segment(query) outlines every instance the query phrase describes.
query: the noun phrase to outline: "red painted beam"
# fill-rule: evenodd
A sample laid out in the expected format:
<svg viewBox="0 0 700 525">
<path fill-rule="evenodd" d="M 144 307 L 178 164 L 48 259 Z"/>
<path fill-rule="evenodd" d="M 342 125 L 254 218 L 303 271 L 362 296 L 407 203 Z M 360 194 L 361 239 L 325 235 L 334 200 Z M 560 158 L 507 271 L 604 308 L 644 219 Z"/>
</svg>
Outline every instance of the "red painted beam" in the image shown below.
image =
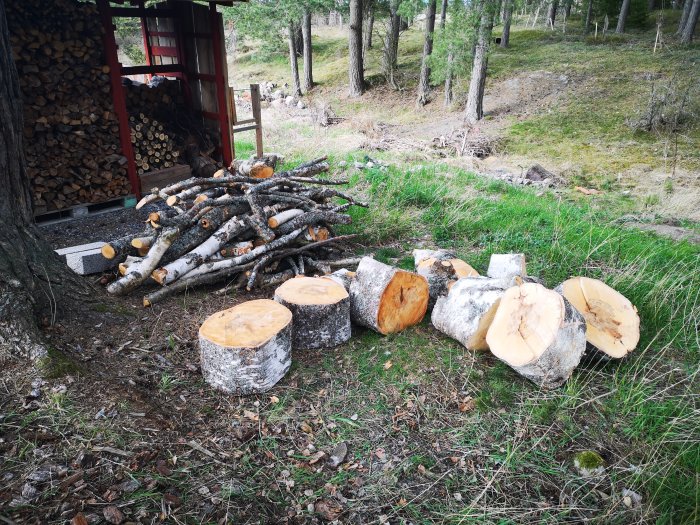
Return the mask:
<svg viewBox="0 0 700 525">
<path fill-rule="evenodd" d="M 104 29 L 103 34 L 103 43 L 107 64 L 110 68 L 110 78 L 112 95 L 115 112 L 118 117 L 120 141 L 123 155 L 127 158 L 127 172 L 132 191 L 137 198 L 141 197 L 140 181 L 137 174 L 132 143 L 124 90 L 122 85 L 121 72 L 122 68 L 118 58 L 111 9 L 107 0 L 97 0 L 97 5 L 101 21 Z"/>
<path fill-rule="evenodd" d="M 223 27 L 222 16 L 218 13 L 214 4 L 210 4 L 210 26 L 212 34 L 212 43 L 214 58 L 216 81 L 216 88 L 220 130 L 221 134 L 222 158 L 226 167 L 230 166 L 233 160 L 233 152 L 231 138 L 231 127 L 228 116 L 228 107 L 226 99 L 228 87 L 225 83 L 224 68 L 224 62 L 225 58 L 222 53 L 223 39 Z"/>
<path fill-rule="evenodd" d="M 176 47 L 164 46 L 151 46 L 151 51 L 154 56 L 158 56 L 177 57 L 178 55 L 178 51 Z"/>
</svg>

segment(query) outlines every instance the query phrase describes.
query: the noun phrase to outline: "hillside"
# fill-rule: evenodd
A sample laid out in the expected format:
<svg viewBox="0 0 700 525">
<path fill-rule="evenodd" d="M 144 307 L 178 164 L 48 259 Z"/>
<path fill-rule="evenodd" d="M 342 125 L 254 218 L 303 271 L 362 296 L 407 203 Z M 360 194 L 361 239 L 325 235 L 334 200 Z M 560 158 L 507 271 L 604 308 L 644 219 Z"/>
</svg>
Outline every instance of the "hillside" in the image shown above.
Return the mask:
<svg viewBox="0 0 700 525">
<path fill-rule="evenodd" d="M 310 110 L 269 108 L 264 111 L 266 147 L 304 155 L 315 150 L 322 136 L 324 150 L 341 157 L 360 158 L 367 154 L 384 159 L 421 162 L 435 158 L 442 164 L 495 174 L 518 173 L 537 162 L 566 179 L 568 185 L 598 189 L 613 197 L 620 212 L 638 214 L 643 222 L 700 221 L 700 125 L 696 114 L 678 133 L 634 131 L 628 123 L 647 109 L 652 91 L 663 92 L 670 85 L 688 86 L 700 69 L 700 46 L 665 45 L 654 51 L 655 30 L 585 39 L 580 35 L 580 21 L 573 16 L 565 34 L 560 26 L 554 31 L 514 26 L 509 49 L 492 46 L 485 100 L 486 118 L 478 129 L 497 140 L 496 153 L 483 161 L 455 155 L 453 151 L 436 151 L 432 141 L 462 127 L 462 114 L 468 78 L 457 81 L 454 107 L 444 108 L 442 86 L 435 86 L 433 102 L 420 109 L 414 103 L 423 37 L 420 27 L 412 27 L 401 35 L 399 63 L 401 92 L 388 89 L 381 74 L 381 35 L 375 31 L 375 44 L 366 61 L 366 75 L 372 87 L 358 100 L 347 96 L 347 34 L 336 28 L 314 27 L 314 73 L 318 86 L 303 98 Z M 286 55 L 271 56 L 262 56 L 253 42 L 241 45 L 230 65 L 237 88 L 252 82 L 272 81 L 281 86 L 290 79 Z M 327 103 L 344 121 L 336 126 L 321 129 L 313 124 L 314 109 Z M 671 35 L 677 23 L 677 12 L 667 11 L 664 32 Z M 689 94 L 689 108 L 695 112 L 700 105 L 700 93 L 696 87 Z"/>
</svg>

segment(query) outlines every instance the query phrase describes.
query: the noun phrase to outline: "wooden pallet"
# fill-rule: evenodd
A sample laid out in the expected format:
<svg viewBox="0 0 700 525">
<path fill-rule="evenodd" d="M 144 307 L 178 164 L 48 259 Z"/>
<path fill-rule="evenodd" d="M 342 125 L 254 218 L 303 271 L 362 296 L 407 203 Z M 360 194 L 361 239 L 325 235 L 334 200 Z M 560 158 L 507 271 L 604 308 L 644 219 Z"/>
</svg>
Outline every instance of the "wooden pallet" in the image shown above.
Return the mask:
<svg viewBox="0 0 700 525">
<path fill-rule="evenodd" d="M 35 223 L 44 225 L 72 220 L 132 207 L 136 206 L 136 199 L 133 195 L 129 195 L 109 200 L 101 203 L 93 203 L 77 205 L 59 210 L 54 210 L 38 214 L 35 214 Z"/>
</svg>

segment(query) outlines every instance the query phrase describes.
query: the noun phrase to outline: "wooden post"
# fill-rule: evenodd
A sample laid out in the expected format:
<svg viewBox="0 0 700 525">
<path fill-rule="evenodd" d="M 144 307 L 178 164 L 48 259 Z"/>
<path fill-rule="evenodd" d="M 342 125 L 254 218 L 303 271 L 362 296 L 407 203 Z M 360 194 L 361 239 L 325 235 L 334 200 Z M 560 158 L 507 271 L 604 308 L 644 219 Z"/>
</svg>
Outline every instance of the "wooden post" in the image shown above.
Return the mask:
<svg viewBox="0 0 700 525">
<path fill-rule="evenodd" d="M 111 89 L 115 112 L 118 118 L 120 139 L 122 151 L 127 160 L 127 172 L 132 191 L 137 198 L 141 198 L 140 182 L 138 178 L 131 139 L 131 135 L 124 91 L 121 79 L 121 65 L 118 59 L 116 43 L 114 33 L 115 29 L 112 18 L 111 9 L 107 0 L 97 0 L 97 5 L 103 29 L 103 37 L 105 57 L 110 70 Z"/>
<path fill-rule="evenodd" d="M 250 84 L 252 112 L 256 123 L 255 133 L 256 131 L 256 151 L 258 159 L 263 157 L 263 148 L 262 125 L 261 116 L 260 93 L 259 84 Z"/>
<path fill-rule="evenodd" d="M 145 17 L 141 16 L 140 18 L 142 35 L 143 42 L 145 55 L 146 65 L 151 66 L 152 64 L 152 48 L 147 21 Z M 142 10 L 146 8 L 145 7 L 144 0 L 140 0 L 138 5 Z M 149 80 L 153 77 L 150 73 L 148 76 Z"/>
<path fill-rule="evenodd" d="M 222 48 L 223 44 L 223 25 L 222 18 L 216 10 L 216 4 L 210 4 L 210 29 L 212 37 L 212 44 L 214 59 L 216 94 L 217 95 L 218 115 L 221 137 L 222 158 L 225 166 L 229 167 L 233 159 L 231 136 L 231 125 L 229 121 L 227 104 L 226 100 L 227 96 L 227 87 L 225 79 Z"/>
</svg>

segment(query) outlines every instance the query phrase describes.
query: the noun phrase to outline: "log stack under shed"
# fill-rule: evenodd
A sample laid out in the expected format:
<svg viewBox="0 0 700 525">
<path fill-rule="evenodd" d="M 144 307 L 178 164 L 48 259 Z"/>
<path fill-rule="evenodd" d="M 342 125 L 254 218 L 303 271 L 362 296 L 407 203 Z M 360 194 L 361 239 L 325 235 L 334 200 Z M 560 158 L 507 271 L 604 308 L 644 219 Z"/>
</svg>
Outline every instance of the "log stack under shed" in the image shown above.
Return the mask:
<svg viewBox="0 0 700 525">
<path fill-rule="evenodd" d="M 12 47 L 24 103 L 24 143 L 36 214 L 63 209 L 79 203 L 103 202 L 130 193 L 125 159 L 120 148 L 118 123 L 113 109 L 109 72 L 103 53 L 102 29 L 95 4 L 70 0 L 55 0 L 49 6 L 43 0 L 23 0 L 5 3 Z"/>
</svg>

